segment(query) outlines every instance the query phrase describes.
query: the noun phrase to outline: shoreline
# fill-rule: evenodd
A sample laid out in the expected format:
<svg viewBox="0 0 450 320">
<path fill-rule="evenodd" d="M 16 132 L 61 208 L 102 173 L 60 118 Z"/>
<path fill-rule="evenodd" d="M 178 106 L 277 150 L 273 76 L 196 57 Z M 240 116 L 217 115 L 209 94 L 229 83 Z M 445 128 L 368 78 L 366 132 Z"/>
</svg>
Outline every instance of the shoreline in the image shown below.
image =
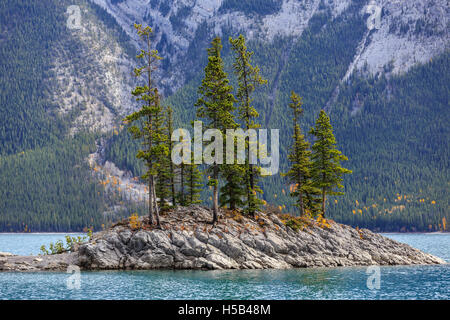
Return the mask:
<svg viewBox="0 0 450 320">
<path fill-rule="evenodd" d="M 40 235 L 38 234 L 47 235 L 81 235 L 81 234 L 85 235 L 88 233 L 78 232 L 0 232 L 0 235 L 4 234 L 17 235 L 15 234 L 24 235 L 29 235 L 27 234 L 34 235 Z"/>
<path fill-rule="evenodd" d="M 0 232 L 0 235 L 4 234 L 17 235 L 28 235 L 26 234 L 35 235 L 40 235 L 38 234 L 47 235 L 87 235 L 87 233 L 79 232 Z M 400 235 L 405 234 L 450 234 L 450 231 L 444 231 L 422 232 L 376 232 L 372 231 L 373 233 L 380 234 L 396 234 Z M 368 229 L 366 229 L 370 231 L 372 230 Z"/>
<path fill-rule="evenodd" d="M 161 216 L 162 229 L 148 225 L 148 217 L 141 217 L 132 224 L 126 219 L 118 222 L 109 229 L 95 233 L 89 242 L 75 245 L 70 252 L 60 254 L 37 256 L 0 256 L 0 271 L 51 271 L 66 270 L 69 265 L 79 266 L 81 270 L 131 270 L 176 269 L 210 270 L 225 269 L 277 269 L 360 266 L 379 265 L 423 265 L 448 264 L 442 259 L 366 229 L 357 229 L 329 220 L 318 220 L 307 218 L 299 218 L 268 212 L 260 212 L 254 217 L 243 216 L 238 212 L 221 209 L 219 222 L 214 226 L 209 224 L 211 213 L 209 208 L 195 205 L 189 207 L 179 207 Z"/>
</svg>

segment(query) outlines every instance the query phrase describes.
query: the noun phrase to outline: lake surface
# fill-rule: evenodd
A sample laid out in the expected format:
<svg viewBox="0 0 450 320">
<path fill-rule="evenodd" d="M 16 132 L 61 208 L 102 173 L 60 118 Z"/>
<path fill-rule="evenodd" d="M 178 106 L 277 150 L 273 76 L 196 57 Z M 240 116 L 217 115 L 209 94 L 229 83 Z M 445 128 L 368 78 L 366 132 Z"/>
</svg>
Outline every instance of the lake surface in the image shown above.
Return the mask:
<svg viewBox="0 0 450 320">
<path fill-rule="evenodd" d="M 450 264 L 435 266 L 410 266 L 380 267 L 380 277 L 379 288 L 368 289 L 368 279 L 373 273 L 367 274 L 367 267 L 327 268 L 284 270 L 246 270 L 224 271 L 127 271 L 81 272 L 79 289 L 74 288 L 73 275 L 65 273 L 0 273 L 0 299 L 450 299 Z M 389 237 L 440 257 L 450 262 L 450 233 L 430 233 L 428 234 L 384 234 Z M 0 234 L 0 250 L 20 254 L 37 254 L 41 245 L 64 239 L 64 234 Z"/>
</svg>

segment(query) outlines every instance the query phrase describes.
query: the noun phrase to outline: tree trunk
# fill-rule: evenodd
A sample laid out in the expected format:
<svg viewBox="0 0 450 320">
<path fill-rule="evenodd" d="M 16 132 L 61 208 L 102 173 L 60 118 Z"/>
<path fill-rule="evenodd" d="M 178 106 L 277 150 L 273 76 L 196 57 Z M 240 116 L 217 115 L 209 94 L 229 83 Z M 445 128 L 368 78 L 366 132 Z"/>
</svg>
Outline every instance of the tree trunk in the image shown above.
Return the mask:
<svg viewBox="0 0 450 320">
<path fill-rule="evenodd" d="M 247 150 L 247 157 L 249 168 L 247 184 L 248 194 L 248 198 L 249 214 L 254 217 L 255 196 L 256 198 L 254 186 L 253 166 L 250 162 L 250 136 L 249 141 L 247 145 L 246 144 Z M 250 107 L 250 94 L 248 90 L 247 70 L 246 65 L 246 61 L 245 57 L 241 55 L 241 59 L 243 66 L 243 78 L 245 89 L 246 117 L 245 122 L 246 120 L 246 126 L 247 132 L 250 128 L 250 115 L 249 111 Z"/>
<path fill-rule="evenodd" d="M 300 211 L 300 215 L 303 216 L 304 216 L 305 213 L 304 210 L 303 195 L 301 191 L 299 191 L 299 197 Z"/>
<path fill-rule="evenodd" d="M 325 205 L 326 197 L 326 193 L 325 189 L 323 189 L 322 194 L 322 217 L 325 218 Z"/>
<path fill-rule="evenodd" d="M 305 212 L 303 199 L 302 186 L 302 174 L 299 169 L 297 172 L 298 183 L 297 181 L 298 187 L 299 196 L 300 214 L 302 216 L 304 216 Z M 297 138 L 297 134 L 296 132 L 296 136 Z M 293 127 L 296 128 L 296 127 L 297 126 Z M 296 152 L 297 154 L 299 153 L 297 152 Z"/>
<path fill-rule="evenodd" d="M 215 224 L 218 220 L 218 187 L 216 186 L 214 186 L 213 191 L 213 217 L 212 224 Z"/>
<path fill-rule="evenodd" d="M 185 164 L 181 163 L 180 170 L 180 201 L 182 206 L 185 206 L 186 204 L 185 200 L 184 187 L 184 174 L 185 176 L 184 169 L 184 165 Z"/>
<path fill-rule="evenodd" d="M 257 196 L 254 193 L 254 182 L 253 169 L 253 165 L 249 163 L 249 178 L 250 182 L 249 199 L 249 207 L 250 207 L 249 214 L 253 216 L 255 212 L 253 211 L 255 199 L 253 198 Z M 250 149 L 248 152 L 250 153 Z"/>
<path fill-rule="evenodd" d="M 148 210 L 149 218 L 149 224 L 152 225 L 153 223 L 153 192 L 152 194 L 153 186 L 153 182 L 150 176 L 149 179 L 148 187 L 149 203 L 149 212 Z"/>
<path fill-rule="evenodd" d="M 156 193 L 156 190 L 154 180 L 153 174 L 151 177 L 153 189 L 152 187 L 152 193 L 154 201 L 155 208 L 156 222 L 156 226 L 160 228 L 159 206 L 158 208 Z"/>
<path fill-rule="evenodd" d="M 174 178 L 175 180 L 174 174 L 174 170 L 172 161 L 170 159 L 170 168 L 171 176 L 170 181 L 171 185 L 172 199 L 172 205 L 175 206 L 176 206 L 175 191 L 175 185 Z"/>
<path fill-rule="evenodd" d="M 214 167 L 213 177 L 217 183 L 213 188 L 213 217 L 212 224 L 215 224 L 218 220 L 218 169 L 216 164 Z"/>
</svg>

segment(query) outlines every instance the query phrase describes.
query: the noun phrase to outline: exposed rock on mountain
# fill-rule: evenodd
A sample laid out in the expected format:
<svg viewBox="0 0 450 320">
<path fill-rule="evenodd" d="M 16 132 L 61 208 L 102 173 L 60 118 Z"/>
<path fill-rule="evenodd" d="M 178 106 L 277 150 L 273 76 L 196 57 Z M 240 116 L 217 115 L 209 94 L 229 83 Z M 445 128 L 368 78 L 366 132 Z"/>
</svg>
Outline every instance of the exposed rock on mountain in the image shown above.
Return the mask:
<svg viewBox="0 0 450 320">
<path fill-rule="evenodd" d="M 157 0 L 125 0 L 121 1 L 101 0 L 90 0 L 108 11 L 134 41 L 138 41 L 132 27 L 134 22 L 150 24 L 155 27 L 156 33 L 155 41 L 158 48 L 170 53 L 170 62 L 175 65 L 186 57 L 192 43 L 201 32 L 204 36 L 221 35 L 225 29 L 245 33 L 249 40 L 272 41 L 276 36 L 299 37 L 311 19 L 316 13 L 328 11 L 336 18 L 347 9 L 351 1 L 325 0 L 313 0 L 299 1 L 291 0 L 269 1 L 274 4 L 269 9 L 256 11 L 252 6 L 238 6 L 231 1 L 223 0 L 181 0 L 177 1 Z M 361 69 L 367 65 L 369 71 L 373 74 L 383 71 L 383 67 L 392 63 L 394 73 L 405 72 L 414 64 L 426 62 L 433 56 L 442 52 L 449 45 L 448 20 L 450 10 L 446 0 L 424 1 L 419 0 L 403 1 L 380 0 L 378 1 L 368 1 L 359 14 L 366 17 L 379 20 L 371 34 L 369 42 L 353 62 L 357 69 Z M 160 79 L 166 84 L 171 83 L 177 88 L 184 83 L 184 74 L 174 74 L 171 78 Z M 369 6 L 380 8 L 375 12 Z"/>
</svg>

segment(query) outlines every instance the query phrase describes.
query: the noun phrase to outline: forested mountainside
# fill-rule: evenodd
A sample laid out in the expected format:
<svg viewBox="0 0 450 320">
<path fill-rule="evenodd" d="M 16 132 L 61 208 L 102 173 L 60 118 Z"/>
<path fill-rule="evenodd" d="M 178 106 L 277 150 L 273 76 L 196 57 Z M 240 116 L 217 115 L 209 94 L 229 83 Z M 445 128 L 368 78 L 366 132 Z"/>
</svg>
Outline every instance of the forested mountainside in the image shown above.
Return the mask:
<svg viewBox="0 0 450 320">
<path fill-rule="evenodd" d="M 99 135 L 109 133 L 118 117 L 133 106 L 131 97 L 125 91 L 127 73 L 117 71 L 129 56 L 133 57 L 135 49 L 125 35 L 104 10 L 86 1 L 79 1 L 85 21 L 80 31 L 68 29 L 66 25 L 68 7 L 74 3 L 70 1 L 23 1 L 9 0 L 0 2 L 0 200 L 0 230 L 7 231 L 33 230 L 38 231 L 54 231 L 79 230 L 92 225 L 97 227 L 109 219 L 103 213 L 107 211 L 112 195 L 105 196 L 103 188 L 91 174 L 86 158 L 96 150 L 96 136 L 94 132 L 84 130 L 87 127 L 99 128 Z M 107 95 L 98 93 L 107 89 Z"/>
<path fill-rule="evenodd" d="M 215 34 L 223 37 L 225 65 L 235 88 L 237 83 L 232 73 L 232 57 L 227 39 L 240 33 L 247 37 L 249 49 L 255 51 L 254 60 L 269 83 L 258 90 L 254 104 L 260 115 L 263 128 L 280 128 L 281 155 L 281 171 L 287 171 L 287 154 L 292 133 L 291 119 L 288 106 L 290 93 L 293 89 L 303 97 L 305 113 L 301 123 L 306 132 L 322 107 L 329 113 L 340 148 L 351 160 L 345 165 L 354 171 L 345 181 L 345 196 L 329 200 L 329 216 L 337 221 L 384 231 L 434 231 L 442 229 L 442 218 L 449 219 L 449 101 L 449 44 L 448 25 L 449 9 L 446 1 L 372 2 L 382 8 L 380 29 L 367 30 L 366 1 L 203 1 L 127 0 L 59 1 L 5 0 L 0 6 L 0 231 L 48 231 L 79 230 L 89 226 L 99 227 L 122 213 L 129 214 L 139 203 L 132 203 L 127 192 L 104 186 L 105 163 L 114 163 L 119 169 L 131 171 L 134 177 L 142 173 L 142 164 L 134 157 L 138 145 L 121 124 L 121 118 L 136 106 L 130 93 L 134 80 L 130 77 L 138 42 L 131 29 L 134 22 L 150 24 L 155 30 L 155 45 L 163 59 L 155 77 L 165 94 L 164 104 L 173 106 L 177 125 L 189 128 L 206 59 L 206 48 Z M 263 199 L 285 211 L 293 211 L 287 180 L 277 175 L 262 180 Z M 69 5 L 78 5 L 81 9 L 81 30 L 69 30 L 66 25 Z M 97 163 L 90 166 L 86 159 L 97 150 Z M 206 191 L 203 197 L 207 204 L 209 196 Z"/>
</svg>

